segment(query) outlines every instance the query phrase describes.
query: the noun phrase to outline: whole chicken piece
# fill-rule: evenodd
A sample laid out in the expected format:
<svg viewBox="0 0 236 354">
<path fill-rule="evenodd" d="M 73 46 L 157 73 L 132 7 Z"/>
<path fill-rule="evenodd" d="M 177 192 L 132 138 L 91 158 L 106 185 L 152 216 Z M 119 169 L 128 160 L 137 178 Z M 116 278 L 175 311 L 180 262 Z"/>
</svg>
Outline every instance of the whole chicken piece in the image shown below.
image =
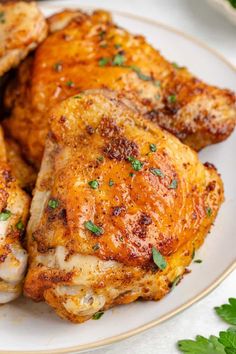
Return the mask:
<svg viewBox="0 0 236 354">
<path fill-rule="evenodd" d="M 129 101 L 120 99 L 116 94 L 101 90 L 84 92 L 58 104 L 50 113 L 50 130 L 31 208 L 31 213 L 28 229 L 29 268 L 24 287 L 25 294 L 36 301 L 44 300 L 55 309 L 60 316 L 75 322 L 83 322 L 98 312 L 115 305 L 129 303 L 139 298 L 158 300 L 168 293 L 173 283 L 184 274 L 186 266 L 190 263 L 194 252 L 202 243 L 216 217 L 219 208 L 223 200 L 223 187 L 222 182 L 213 165 L 200 163 L 196 153 L 173 136 L 140 116 Z"/>
<path fill-rule="evenodd" d="M 22 282 L 25 272 L 27 264 L 27 253 L 23 248 L 21 243 L 28 215 L 30 199 L 26 193 L 21 190 L 15 178 L 12 174 L 11 170 L 7 161 L 5 145 L 1 128 L 0 129 L 0 304 L 1 304 L 11 301 L 20 295 L 22 288 Z"/>
<path fill-rule="evenodd" d="M 34 2 L 27 3 L 23 1 L 11 2 L 3 4 L 0 3 L 0 76 L 1 76 L 10 69 L 17 66 L 21 60 L 25 58 L 30 51 L 36 48 L 38 44 L 44 40 L 47 34 L 48 28 L 46 21 L 37 6 Z"/>
<path fill-rule="evenodd" d="M 46 137 L 48 130 L 48 124 L 46 111 L 60 101 L 83 90 L 105 88 L 114 90 L 131 99 L 144 116 L 175 135 L 188 145 L 198 150 L 210 144 L 219 142 L 227 138 L 234 129 L 236 121 L 236 101 L 235 94 L 228 90 L 210 86 L 195 77 L 185 68 L 169 62 L 141 36 L 133 35 L 113 23 L 110 14 L 103 11 L 97 11 L 90 15 L 79 12 L 66 11 L 52 17 L 49 21 L 49 26 L 52 33 L 37 50 L 34 57 L 23 64 L 18 71 L 17 80 L 10 85 L 6 95 L 6 107 L 11 111 L 10 119 L 5 122 L 9 132 L 21 145 L 27 157 L 40 167 Z"/>
</svg>

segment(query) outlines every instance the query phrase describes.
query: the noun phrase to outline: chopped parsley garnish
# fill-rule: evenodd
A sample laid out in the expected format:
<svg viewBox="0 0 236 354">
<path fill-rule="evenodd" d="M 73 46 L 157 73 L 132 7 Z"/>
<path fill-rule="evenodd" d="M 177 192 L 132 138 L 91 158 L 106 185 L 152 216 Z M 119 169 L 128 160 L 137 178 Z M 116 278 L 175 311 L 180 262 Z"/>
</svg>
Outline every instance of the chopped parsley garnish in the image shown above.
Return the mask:
<svg viewBox="0 0 236 354">
<path fill-rule="evenodd" d="M 175 62 L 173 62 L 172 65 L 175 69 L 181 69 L 181 67 Z"/>
<path fill-rule="evenodd" d="M 62 70 L 62 63 L 60 62 L 56 62 L 58 63 L 55 63 L 53 67 L 56 72 L 61 72 Z"/>
<path fill-rule="evenodd" d="M 128 175 L 131 177 L 134 177 L 135 174 L 132 172 Z"/>
<path fill-rule="evenodd" d="M 79 99 L 80 99 L 84 96 L 80 95 L 77 95 L 72 98 Z"/>
<path fill-rule="evenodd" d="M 104 161 L 104 157 L 103 156 L 99 156 L 97 159 L 98 161 L 103 162 Z"/>
<path fill-rule="evenodd" d="M 105 35 L 106 35 L 106 32 L 102 30 L 103 31 L 100 31 L 98 35 L 99 35 L 100 39 L 103 40 Z"/>
<path fill-rule="evenodd" d="M 124 55 L 120 54 L 118 54 L 114 56 L 112 63 L 114 66 L 122 66 L 124 64 L 125 60 L 125 59 Z"/>
<path fill-rule="evenodd" d="M 59 205 L 59 201 L 56 199 L 50 199 L 48 202 L 48 206 L 53 209 L 57 208 Z"/>
<path fill-rule="evenodd" d="M 234 298 L 229 298 L 228 300 L 229 304 L 225 304 L 219 307 L 215 307 L 215 310 L 218 315 L 225 321 L 229 324 L 232 325 L 236 326 L 236 299 Z"/>
<path fill-rule="evenodd" d="M 96 180 L 92 180 L 88 182 L 89 186 L 93 189 L 97 189 L 99 186 L 99 182 Z"/>
<path fill-rule="evenodd" d="M 134 170 L 136 171 L 140 171 L 142 169 L 143 165 L 144 164 L 140 161 L 131 156 L 129 158 L 128 156 L 128 161 L 132 163 L 131 164 Z"/>
<path fill-rule="evenodd" d="M 110 178 L 108 185 L 109 183 L 110 188 L 111 187 L 115 184 L 113 180 L 111 179 Z"/>
<path fill-rule="evenodd" d="M 174 179 L 173 179 L 171 183 L 168 187 L 168 189 L 177 189 L 178 185 L 178 181 Z"/>
<path fill-rule="evenodd" d="M 177 99 L 176 95 L 169 95 L 167 98 L 168 102 L 170 103 L 174 103 L 178 100 Z"/>
<path fill-rule="evenodd" d="M 160 80 L 156 80 L 153 82 L 154 86 L 159 87 L 161 87 L 161 81 Z"/>
<path fill-rule="evenodd" d="M 195 248 L 193 248 L 192 257 L 191 256 L 192 260 L 195 258 Z"/>
<path fill-rule="evenodd" d="M 113 46 L 117 49 L 120 49 L 121 47 L 121 45 L 117 43 L 118 44 L 116 44 Z"/>
<path fill-rule="evenodd" d="M 70 80 L 66 82 L 66 85 L 69 87 L 74 87 L 74 82 Z"/>
<path fill-rule="evenodd" d="M 151 168 L 149 169 L 152 174 L 156 176 L 163 177 L 164 177 L 164 173 L 159 169 L 155 168 Z"/>
<path fill-rule="evenodd" d="M 90 220 L 84 223 L 85 228 L 92 232 L 93 233 L 98 236 L 102 235 L 104 231 L 103 228 L 100 227 L 96 225 Z"/>
<path fill-rule="evenodd" d="M 5 23 L 5 13 L 4 12 L 0 12 L 0 23 Z"/>
<path fill-rule="evenodd" d="M 11 215 L 11 211 L 10 211 L 6 209 L 0 213 L 0 221 L 5 221 L 9 219 Z"/>
<path fill-rule="evenodd" d="M 163 270 L 167 267 L 167 263 L 165 259 L 158 250 L 154 247 L 152 249 L 152 254 L 153 260 L 156 265 L 159 269 Z"/>
<path fill-rule="evenodd" d="M 92 248 L 95 252 L 96 251 L 100 248 L 100 245 L 97 243 L 95 245 L 94 244 Z"/>
<path fill-rule="evenodd" d="M 154 96 L 156 97 L 155 98 L 158 100 L 162 97 L 158 94 Z"/>
<path fill-rule="evenodd" d="M 168 102 L 171 103 L 175 103 L 177 99 L 176 95 L 171 95 L 167 97 Z"/>
<path fill-rule="evenodd" d="M 93 315 L 92 318 L 94 320 L 98 320 L 103 316 L 104 312 L 103 311 L 99 311 Z"/>
<path fill-rule="evenodd" d="M 171 291 L 179 284 L 182 278 L 182 275 L 180 275 L 176 277 L 171 286 Z"/>
<path fill-rule="evenodd" d="M 100 58 L 98 62 L 99 66 L 102 67 L 106 66 L 110 61 L 110 59 L 105 57 L 104 58 Z"/>
<path fill-rule="evenodd" d="M 209 218 L 212 214 L 212 209 L 209 207 L 206 208 L 206 213 Z"/>
<path fill-rule="evenodd" d="M 16 225 L 16 227 L 19 231 L 23 231 L 24 229 L 25 228 L 23 223 L 22 220 L 19 220 Z"/>
<path fill-rule="evenodd" d="M 198 264 L 202 263 L 202 260 L 201 259 L 198 259 L 194 260 L 194 263 L 200 263 Z"/>
<path fill-rule="evenodd" d="M 151 144 L 149 145 L 150 149 L 151 152 L 156 152 L 157 150 L 157 148 L 155 144 Z"/>
<path fill-rule="evenodd" d="M 141 80 L 148 81 L 152 81 L 152 77 L 147 75 L 143 74 L 139 68 L 135 66 L 130 66 L 129 68 L 133 70 Z"/>
</svg>

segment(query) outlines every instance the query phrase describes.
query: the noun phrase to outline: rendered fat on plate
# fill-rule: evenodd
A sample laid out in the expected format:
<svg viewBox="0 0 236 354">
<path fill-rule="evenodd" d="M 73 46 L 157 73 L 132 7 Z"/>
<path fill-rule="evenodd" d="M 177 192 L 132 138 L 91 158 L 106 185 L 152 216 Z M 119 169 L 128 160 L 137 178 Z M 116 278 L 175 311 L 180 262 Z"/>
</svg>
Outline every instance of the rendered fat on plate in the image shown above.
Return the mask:
<svg viewBox="0 0 236 354">
<path fill-rule="evenodd" d="M 201 245 L 215 218 L 223 199 L 223 187 L 222 182 L 213 165 L 201 163 L 193 150 L 168 133 L 141 117 L 129 100 L 120 99 L 116 94 L 98 89 L 69 98 L 58 105 L 50 112 L 50 130 L 31 208 L 31 215 L 28 227 L 29 270 L 26 278 L 24 290 L 26 295 L 36 301 L 45 301 L 54 308 L 60 316 L 73 322 L 82 322 L 92 317 L 95 313 L 119 304 L 126 304 L 141 298 L 147 300 L 158 300 L 168 293 L 176 279 L 184 274 L 186 266 L 190 263 L 195 249 Z"/>
<path fill-rule="evenodd" d="M 22 191 L 14 177 L 7 161 L 5 145 L 1 128 L 0 129 L 0 304 L 3 304 L 13 300 L 20 295 L 22 288 L 22 283 L 26 269 L 27 263 L 27 253 L 21 243 L 28 215 L 30 199 L 24 191 Z"/>
<path fill-rule="evenodd" d="M 52 32 L 37 49 L 33 57 L 25 61 L 19 68 L 16 79 L 10 84 L 6 94 L 5 104 L 10 113 L 10 117 L 5 123 L 9 133 L 21 144 L 27 158 L 39 167 L 43 153 L 49 126 L 46 111 L 62 100 L 83 90 L 105 88 L 115 90 L 120 94 L 130 98 L 144 116 L 175 135 L 185 143 L 198 150 L 208 145 L 222 141 L 228 137 L 234 129 L 236 121 L 236 100 L 233 92 L 208 85 L 194 76 L 185 68 L 168 61 L 141 36 L 132 34 L 114 24 L 110 14 L 104 11 L 96 11 L 90 14 L 68 10 L 55 15 L 49 19 L 49 27 Z"/>
</svg>

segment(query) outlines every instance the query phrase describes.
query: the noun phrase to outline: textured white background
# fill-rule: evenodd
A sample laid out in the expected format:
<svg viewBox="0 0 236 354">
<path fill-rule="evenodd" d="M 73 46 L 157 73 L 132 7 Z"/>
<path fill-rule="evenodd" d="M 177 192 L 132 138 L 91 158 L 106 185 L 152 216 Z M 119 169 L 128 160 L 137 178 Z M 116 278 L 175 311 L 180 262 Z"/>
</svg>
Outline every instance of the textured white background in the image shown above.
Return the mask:
<svg viewBox="0 0 236 354">
<path fill-rule="evenodd" d="M 210 7 L 207 1 L 203 0 L 115 0 L 77 0 L 78 6 L 80 4 L 125 11 L 157 20 L 190 34 L 200 39 L 221 53 L 236 66 L 236 26 L 230 24 L 226 18 Z M 214 306 L 222 304 L 230 297 L 236 297 L 236 271 L 234 271 L 216 290 L 201 301 L 165 323 L 134 337 L 119 343 L 114 344 L 108 347 L 97 350 L 96 354 L 175 354 L 179 353 L 175 347 L 177 340 L 184 338 L 192 338 L 197 334 L 201 334 L 207 336 L 211 334 L 216 334 L 222 329 L 227 327 L 215 314 L 213 310 Z M 90 351 L 89 354 L 95 354 L 94 351 Z"/>
</svg>

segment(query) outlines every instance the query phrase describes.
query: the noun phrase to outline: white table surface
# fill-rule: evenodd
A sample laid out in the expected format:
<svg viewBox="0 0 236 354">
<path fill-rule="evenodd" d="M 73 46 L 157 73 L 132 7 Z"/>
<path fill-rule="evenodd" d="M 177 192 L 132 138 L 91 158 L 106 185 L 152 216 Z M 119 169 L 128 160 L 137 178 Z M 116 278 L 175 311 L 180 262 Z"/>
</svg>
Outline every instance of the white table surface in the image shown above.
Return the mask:
<svg viewBox="0 0 236 354">
<path fill-rule="evenodd" d="M 125 11 L 135 14 L 154 19 L 197 37 L 222 54 L 236 66 L 236 26 L 230 24 L 226 18 L 210 7 L 206 0 L 109 0 L 75 0 L 78 4 Z M 93 354 L 177 354 L 176 343 L 179 339 L 188 338 L 194 338 L 198 333 L 207 336 L 211 334 L 218 334 L 219 331 L 228 327 L 215 315 L 213 307 L 225 303 L 229 297 L 236 297 L 236 271 L 234 271 L 220 286 L 204 299 L 199 302 L 175 317 L 158 326 L 139 335 L 126 340 L 98 350 L 88 352 Z"/>
</svg>

